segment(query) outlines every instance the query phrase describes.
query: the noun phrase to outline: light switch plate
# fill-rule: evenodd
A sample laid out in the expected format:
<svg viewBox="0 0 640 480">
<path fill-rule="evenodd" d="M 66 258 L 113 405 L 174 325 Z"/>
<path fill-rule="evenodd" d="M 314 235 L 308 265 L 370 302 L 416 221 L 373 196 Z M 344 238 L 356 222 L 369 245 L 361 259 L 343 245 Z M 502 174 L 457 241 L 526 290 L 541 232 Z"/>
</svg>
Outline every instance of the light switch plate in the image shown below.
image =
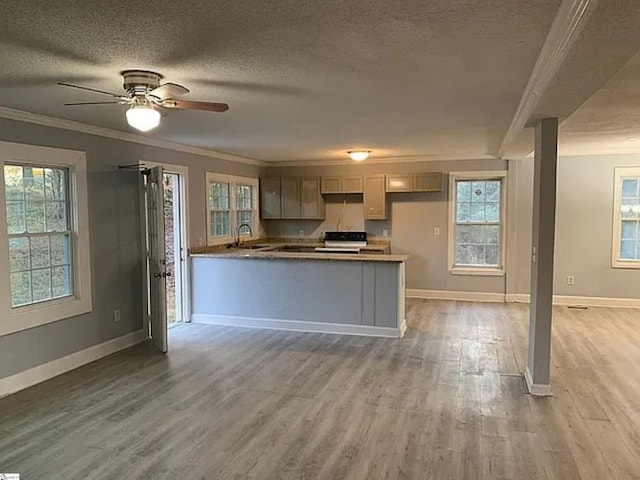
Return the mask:
<svg viewBox="0 0 640 480">
<path fill-rule="evenodd" d="M 436 226 L 433 231 L 434 236 L 439 236 L 440 234 L 440 228 Z"/>
</svg>

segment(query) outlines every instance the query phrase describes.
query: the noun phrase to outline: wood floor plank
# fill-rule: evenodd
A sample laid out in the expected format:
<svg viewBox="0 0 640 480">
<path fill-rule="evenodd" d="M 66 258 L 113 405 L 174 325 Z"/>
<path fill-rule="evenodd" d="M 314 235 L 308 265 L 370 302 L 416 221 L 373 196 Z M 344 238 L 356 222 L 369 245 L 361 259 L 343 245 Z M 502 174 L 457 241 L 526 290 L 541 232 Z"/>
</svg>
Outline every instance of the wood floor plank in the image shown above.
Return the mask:
<svg viewBox="0 0 640 480">
<path fill-rule="evenodd" d="M 169 355 L 158 355 L 150 344 L 142 344 L 0 400 L 0 471 L 16 471 L 31 479 L 170 479 L 174 478 L 230 480 L 371 479 L 537 479 L 588 480 L 640 478 L 640 378 L 635 370 L 640 361 L 640 315 L 634 310 L 555 308 L 551 372 L 554 397 L 539 400 L 528 395 L 522 378 L 528 339 L 528 310 L 526 305 L 410 300 L 407 304 L 408 332 L 402 340 L 261 330 L 190 324 L 171 329 Z"/>
</svg>

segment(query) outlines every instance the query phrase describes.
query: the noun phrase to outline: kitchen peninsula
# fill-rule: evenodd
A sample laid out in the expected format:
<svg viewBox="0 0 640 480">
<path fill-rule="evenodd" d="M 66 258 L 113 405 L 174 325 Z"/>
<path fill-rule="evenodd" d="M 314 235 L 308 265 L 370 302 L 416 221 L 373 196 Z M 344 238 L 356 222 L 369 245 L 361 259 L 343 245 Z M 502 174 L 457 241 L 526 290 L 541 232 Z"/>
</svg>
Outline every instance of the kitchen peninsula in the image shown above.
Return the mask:
<svg viewBox="0 0 640 480">
<path fill-rule="evenodd" d="M 245 245 L 245 248 L 224 248 L 205 253 L 191 253 L 192 301 L 192 322 L 300 331 L 401 338 L 406 328 L 405 319 L 405 266 L 406 256 L 385 254 L 386 247 L 369 246 L 365 253 L 336 253 L 316 252 L 313 243 L 264 243 Z"/>
</svg>

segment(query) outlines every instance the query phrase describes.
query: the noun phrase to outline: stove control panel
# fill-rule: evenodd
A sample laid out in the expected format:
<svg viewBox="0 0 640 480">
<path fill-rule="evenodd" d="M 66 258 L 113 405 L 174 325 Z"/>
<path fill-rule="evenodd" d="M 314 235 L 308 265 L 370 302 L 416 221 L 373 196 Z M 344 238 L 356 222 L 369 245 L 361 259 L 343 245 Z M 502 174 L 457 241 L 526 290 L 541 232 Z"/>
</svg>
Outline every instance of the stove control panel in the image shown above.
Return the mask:
<svg viewBox="0 0 640 480">
<path fill-rule="evenodd" d="M 352 242 L 367 242 L 367 233 L 364 231 L 327 231 L 324 235 L 324 240 L 327 241 Z"/>
</svg>

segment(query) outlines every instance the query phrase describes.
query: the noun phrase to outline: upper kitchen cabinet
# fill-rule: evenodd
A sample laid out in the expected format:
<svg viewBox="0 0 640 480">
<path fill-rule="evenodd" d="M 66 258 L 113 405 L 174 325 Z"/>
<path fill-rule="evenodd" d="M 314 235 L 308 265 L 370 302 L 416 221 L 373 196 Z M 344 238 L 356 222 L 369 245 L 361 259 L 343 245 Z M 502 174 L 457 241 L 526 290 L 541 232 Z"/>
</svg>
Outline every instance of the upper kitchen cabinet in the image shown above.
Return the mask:
<svg viewBox="0 0 640 480">
<path fill-rule="evenodd" d="M 342 178 L 338 176 L 333 177 L 321 177 L 321 193 L 324 194 L 342 193 L 341 190 L 342 186 Z"/>
<path fill-rule="evenodd" d="M 263 219 L 280 219 L 282 216 L 281 202 L 280 185 L 280 177 L 264 177 L 260 179 L 260 195 L 261 217 Z"/>
<path fill-rule="evenodd" d="M 364 176 L 364 193 L 363 197 L 364 217 L 365 220 L 383 220 L 387 219 L 386 192 L 386 175 L 384 174 Z"/>
<path fill-rule="evenodd" d="M 324 219 L 325 213 L 325 203 L 320 192 L 320 179 L 316 177 L 262 177 L 261 182 L 261 187 L 260 191 L 262 219 Z"/>
<path fill-rule="evenodd" d="M 360 176 L 330 176 L 321 178 L 321 194 L 359 193 L 363 193 L 363 178 Z"/>
<path fill-rule="evenodd" d="M 300 219 L 325 219 L 325 202 L 321 194 L 320 185 L 320 179 L 317 177 L 302 177 L 300 180 Z"/>
<path fill-rule="evenodd" d="M 362 176 L 343 176 L 342 179 L 342 193 L 363 193 L 363 180 Z"/>
<path fill-rule="evenodd" d="M 414 178 L 413 174 L 387 174 L 386 181 L 386 192 L 410 192 L 414 190 Z"/>
<path fill-rule="evenodd" d="M 282 219 L 296 219 L 300 218 L 300 182 L 298 177 L 280 177 L 280 184 L 282 208 Z"/>
<path fill-rule="evenodd" d="M 420 173 L 414 174 L 414 191 L 419 192 L 441 192 L 443 188 L 443 174 L 439 172 L 431 172 L 429 173 Z"/>
<path fill-rule="evenodd" d="M 438 192 L 442 191 L 443 179 L 442 173 L 438 172 L 430 172 L 428 173 L 387 174 L 386 191 L 389 192 Z"/>
</svg>

